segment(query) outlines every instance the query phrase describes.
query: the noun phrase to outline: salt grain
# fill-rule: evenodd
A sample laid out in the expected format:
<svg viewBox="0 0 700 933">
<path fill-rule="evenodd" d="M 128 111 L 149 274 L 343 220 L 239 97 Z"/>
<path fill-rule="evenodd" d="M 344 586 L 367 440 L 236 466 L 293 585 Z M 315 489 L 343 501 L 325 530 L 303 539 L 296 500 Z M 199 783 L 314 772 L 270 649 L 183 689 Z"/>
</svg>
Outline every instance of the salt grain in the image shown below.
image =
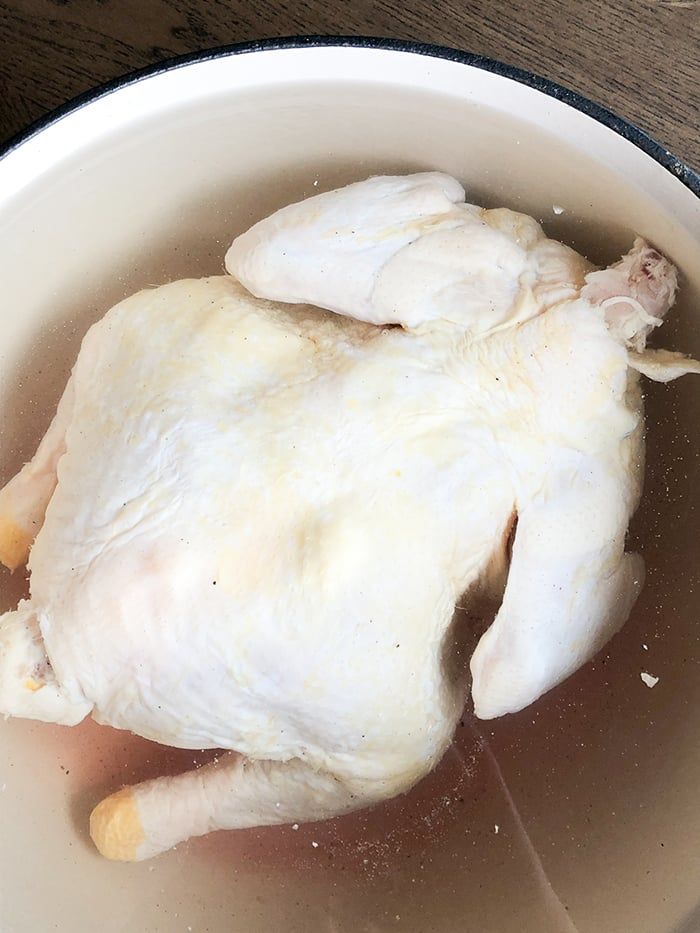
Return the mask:
<svg viewBox="0 0 700 933">
<path fill-rule="evenodd" d="M 495 824 L 494 827 L 495 834 L 498 834 L 499 832 L 499 828 L 500 828 L 498 824 Z"/>
<path fill-rule="evenodd" d="M 552 210 L 555 215 L 560 215 L 564 212 L 564 208 L 562 206 L 558 205 L 552 205 Z"/>
<path fill-rule="evenodd" d="M 311 843 L 314 848 L 318 848 L 319 847 L 319 843 L 315 841 L 311 841 L 313 842 Z"/>
<path fill-rule="evenodd" d="M 294 823 L 293 825 L 292 823 L 292 829 L 296 831 L 297 830 L 299 829 L 299 825 L 298 823 Z"/>
<path fill-rule="evenodd" d="M 647 687 L 652 688 L 659 682 L 659 678 L 646 672 L 641 672 L 640 675 L 641 679 Z"/>
</svg>

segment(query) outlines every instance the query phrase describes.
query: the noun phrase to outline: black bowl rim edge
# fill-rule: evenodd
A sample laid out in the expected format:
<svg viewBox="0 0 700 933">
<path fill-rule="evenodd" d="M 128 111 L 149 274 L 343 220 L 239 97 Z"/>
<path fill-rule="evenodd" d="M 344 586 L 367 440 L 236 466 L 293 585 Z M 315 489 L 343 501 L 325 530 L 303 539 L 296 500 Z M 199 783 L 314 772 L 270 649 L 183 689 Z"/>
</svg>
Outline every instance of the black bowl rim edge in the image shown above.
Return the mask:
<svg viewBox="0 0 700 933">
<path fill-rule="evenodd" d="M 639 148 L 667 170 L 700 199 L 700 175 L 637 126 L 592 100 L 548 79 L 523 69 L 477 54 L 448 47 L 408 40 L 354 36 L 310 35 L 262 39 L 216 47 L 171 58 L 121 76 L 79 95 L 49 112 L 9 139 L 0 149 L 0 160 L 46 128 L 87 105 L 120 89 L 150 77 L 195 63 L 252 52 L 315 47 L 350 47 L 405 52 L 452 61 L 482 69 L 528 86 L 564 103 L 596 120 Z"/>
</svg>

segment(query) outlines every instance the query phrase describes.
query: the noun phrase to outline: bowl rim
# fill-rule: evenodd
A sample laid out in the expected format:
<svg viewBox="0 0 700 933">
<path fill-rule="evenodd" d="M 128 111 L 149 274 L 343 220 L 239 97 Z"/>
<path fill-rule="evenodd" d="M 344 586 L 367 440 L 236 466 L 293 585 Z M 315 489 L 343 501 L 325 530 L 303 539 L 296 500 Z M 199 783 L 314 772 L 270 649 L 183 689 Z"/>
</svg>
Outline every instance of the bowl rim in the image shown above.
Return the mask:
<svg viewBox="0 0 700 933">
<path fill-rule="evenodd" d="M 541 92 L 572 107 L 599 122 L 640 149 L 670 173 L 700 199 L 700 174 L 672 153 L 645 131 L 588 97 L 533 72 L 478 54 L 441 45 L 410 40 L 367 36 L 305 35 L 261 39 L 219 46 L 169 58 L 102 83 L 54 108 L 0 145 L 0 162 L 12 152 L 50 126 L 95 101 L 140 81 L 196 63 L 237 55 L 280 50 L 314 48 L 355 48 L 408 53 L 446 60 L 481 69 L 509 79 Z"/>
</svg>

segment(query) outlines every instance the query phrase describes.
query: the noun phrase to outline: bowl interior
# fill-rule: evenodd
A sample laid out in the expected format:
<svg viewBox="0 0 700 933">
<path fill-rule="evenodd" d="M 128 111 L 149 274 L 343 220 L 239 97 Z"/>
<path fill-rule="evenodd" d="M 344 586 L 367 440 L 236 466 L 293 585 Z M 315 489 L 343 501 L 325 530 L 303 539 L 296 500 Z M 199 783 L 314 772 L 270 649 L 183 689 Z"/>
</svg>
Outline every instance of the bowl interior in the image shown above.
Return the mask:
<svg viewBox="0 0 700 933">
<path fill-rule="evenodd" d="M 698 787 L 700 781 L 698 635 L 700 544 L 696 529 L 700 404 L 692 376 L 669 386 L 647 384 L 648 458 L 644 498 L 630 536 L 647 561 L 648 581 L 629 623 L 595 661 L 529 709 L 495 723 L 474 723 L 469 715 L 439 769 L 410 795 L 369 812 L 314 826 L 223 833 L 191 842 L 149 864 L 117 866 L 97 857 L 87 838 L 88 811 L 101 797 L 124 783 L 192 766 L 206 756 L 169 750 L 88 722 L 72 730 L 19 721 L 0 722 L 0 821 L 0 913 L 3 931 L 55 929 L 260 931 L 279 930 L 564 930 L 678 930 L 692 913 L 700 886 Z M 509 104 L 509 82 L 500 78 L 490 106 L 468 94 L 470 69 L 462 67 L 463 86 L 451 93 L 379 79 L 285 79 L 264 88 L 210 89 L 186 104 L 164 98 L 160 118 L 136 118 L 75 149 L 0 203 L 3 337 L 0 347 L 1 483 L 29 458 L 47 425 L 87 327 L 116 301 L 139 288 L 180 277 L 219 273 L 232 236 L 280 205 L 370 174 L 440 168 L 459 177 L 474 202 L 526 211 L 541 220 L 548 232 L 604 264 L 625 250 L 636 232 L 648 237 L 677 262 L 683 275 L 681 298 L 661 337 L 663 345 L 700 354 L 698 235 L 674 216 L 667 200 L 618 168 L 629 144 L 621 140 L 614 163 L 581 147 L 589 119 L 580 115 L 580 135 L 565 139 Z M 0 575 L 0 609 L 12 607 L 27 585 L 21 573 Z M 533 90 L 533 107 L 546 115 L 547 99 Z M 661 678 L 653 690 L 643 685 L 641 670 Z"/>
</svg>

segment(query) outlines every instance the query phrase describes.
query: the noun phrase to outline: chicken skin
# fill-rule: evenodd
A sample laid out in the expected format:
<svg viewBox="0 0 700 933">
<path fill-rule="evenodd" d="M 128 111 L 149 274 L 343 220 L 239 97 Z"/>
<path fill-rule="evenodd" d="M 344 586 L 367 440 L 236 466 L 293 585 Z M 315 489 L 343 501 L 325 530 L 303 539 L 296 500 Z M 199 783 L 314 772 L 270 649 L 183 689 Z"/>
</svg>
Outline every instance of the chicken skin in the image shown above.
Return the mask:
<svg viewBox="0 0 700 933">
<path fill-rule="evenodd" d="M 523 214 L 467 206 L 459 182 L 438 173 L 375 178 L 286 207 L 235 240 L 227 256 L 227 275 L 181 281 L 140 292 L 115 306 L 86 335 L 58 411 L 34 458 L 0 493 L 0 560 L 13 569 L 28 560 L 31 597 L 0 618 L 0 713 L 71 725 L 87 717 L 174 747 L 229 749 L 213 765 L 124 789 L 97 805 L 90 822 L 98 850 L 111 859 L 140 860 L 215 829 L 322 819 L 381 801 L 409 789 L 439 761 L 471 691 L 476 715 L 488 719 L 524 708 L 585 663 L 626 620 L 643 582 L 643 562 L 625 551 L 626 528 L 640 496 L 644 450 L 640 373 L 663 381 L 700 367 L 680 354 L 645 350 L 646 337 L 674 302 L 677 276 L 671 263 L 640 239 L 617 264 L 599 272 Z M 446 640 L 457 605 L 504 581 L 502 604 L 471 658 L 471 679 L 448 662 Z"/>
</svg>

